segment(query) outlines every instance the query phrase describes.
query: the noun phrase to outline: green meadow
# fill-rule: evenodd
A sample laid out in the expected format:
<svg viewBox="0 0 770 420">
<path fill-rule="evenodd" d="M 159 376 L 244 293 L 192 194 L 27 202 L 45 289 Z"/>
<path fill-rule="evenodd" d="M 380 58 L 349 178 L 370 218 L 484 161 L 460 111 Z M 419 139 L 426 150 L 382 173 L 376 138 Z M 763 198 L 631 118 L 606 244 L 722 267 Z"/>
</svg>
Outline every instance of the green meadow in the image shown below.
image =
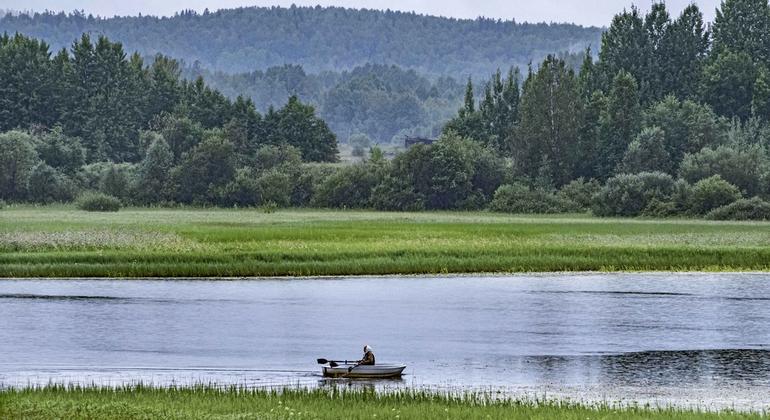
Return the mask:
<svg viewBox="0 0 770 420">
<path fill-rule="evenodd" d="M 599 271 L 765 271 L 770 269 L 770 223 L 750 222 L 718 222 L 682 219 L 663 220 L 603 219 L 580 215 L 566 216 L 522 216 L 475 212 L 392 213 L 361 211 L 291 210 L 268 212 L 252 209 L 125 209 L 115 213 L 88 213 L 67 206 L 39 207 L 11 207 L 0 211 L 0 277 L 183 277 L 296 276 Z"/>
<path fill-rule="evenodd" d="M 0 391 L 0 419 L 148 419 L 152 418 L 175 419 L 430 419 L 558 419 L 575 420 L 598 419 L 643 419 L 678 420 L 701 419 L 754 419 L 767 418 L 761 414 L 728 412 L 714 413 L 675 408 L 615 407 L 608 405 L 584 406 L 566 403 L 496 400 L 484 395 L 468 395 L 452 396 L 419 391 L 396 391 L 381 393 L 370 391 L 339 391 L 332 389 L 269 391 L 264 390 L 218 389 L 205 387 L 168 389 L 139 387 L 117 388 L 68 388 L 51 386 L 44 388 Z"/>
</svg>

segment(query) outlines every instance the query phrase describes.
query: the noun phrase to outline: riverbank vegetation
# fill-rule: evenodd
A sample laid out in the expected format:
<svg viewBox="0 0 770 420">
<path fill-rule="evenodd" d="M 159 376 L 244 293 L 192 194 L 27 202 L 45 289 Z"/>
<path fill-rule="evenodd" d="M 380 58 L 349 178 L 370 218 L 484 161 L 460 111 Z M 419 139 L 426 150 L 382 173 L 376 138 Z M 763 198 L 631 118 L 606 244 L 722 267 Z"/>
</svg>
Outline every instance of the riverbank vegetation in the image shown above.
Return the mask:
<svg viewBox="0 0 770 420">
<path fill-rule="evenodd" d="M 392 391 L 379 393 L 371 390 L 340 390 L 336 388 L 273 391 L 240 389 L 236 388 L 222 389 L 207 387 L 185 388 L 152 388 L 140 386 L 120 388 L 87 388 L 51 386 L 18 390 L 11 389 L 0 391 L 0 417 L 34 419 L 66 418 L 71 419 L 112 418 L 214 419 L 223 418 L 324 419 L 361 419 L 384 418 L 419 419 L 483 419 L 494 418 L 517 419 L 552 418 L 581 420 L 596 418 L 680 420 L 699 419 L 756 419 L 767 418 L 761 414 L 730 412 L 711 413 L 692 409 L 635 407 L 624 407 L 598 404 L 593 406 L 553 401 L 523 401 L 496 399 L 493 395 L 473 394 L 450 395 L 425 391 Z"/>
<path fill-rule="evenodd" d="M 249 209 L 125 209 L 115 213 L 87 213 L 72 207 L 21 207 L 13 205 L 0 210 L 0 277 L 150 277 L 359 275 L 589 271 L 770 271 L 770 223 L 761 222 L 713 222 L 697 220 L 657 220 L 603 219 L 580 216 L 517 216 L 480 212 L 422 212 L 404 213 L 356 211 Z"/>
</svg>

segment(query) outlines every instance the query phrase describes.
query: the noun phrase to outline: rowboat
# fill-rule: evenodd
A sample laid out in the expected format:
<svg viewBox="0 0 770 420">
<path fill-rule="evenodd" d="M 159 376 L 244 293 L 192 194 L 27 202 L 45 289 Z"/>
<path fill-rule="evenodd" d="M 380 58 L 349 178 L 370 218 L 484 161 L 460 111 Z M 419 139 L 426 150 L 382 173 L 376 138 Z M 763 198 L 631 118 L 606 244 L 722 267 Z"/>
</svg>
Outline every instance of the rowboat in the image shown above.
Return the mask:
<svg viewBox="0 0 770 420">
<path fill-rule="evenodd" d="M 327 377 L 348 378 L 365 378 L 376 379 L 397 378 L 401 376 L 406 366 L 401 364 L 385 364 L 369 365 L 339 364 L 333 367 L 329 366 L 323 367 L 323 376 Z"/>
</svg>

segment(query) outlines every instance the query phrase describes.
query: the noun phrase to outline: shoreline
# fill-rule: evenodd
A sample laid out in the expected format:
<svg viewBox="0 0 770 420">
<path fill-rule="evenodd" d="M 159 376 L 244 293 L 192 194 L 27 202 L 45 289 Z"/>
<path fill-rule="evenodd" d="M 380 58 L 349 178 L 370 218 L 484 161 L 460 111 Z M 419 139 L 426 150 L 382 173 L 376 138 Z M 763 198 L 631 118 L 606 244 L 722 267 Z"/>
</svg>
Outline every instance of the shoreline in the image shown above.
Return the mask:
<svg viewBox="0 0 770 420">
<path fill-rule="evenodd" d="M 639 275 L 646 276 L 698 276 L 707 275 L 711 276 L 722 275 L 732 276 L 739 275 L 760 276 L 765 275 L 770 276 L 770 269 L 766 271 L 669 271 L 617 271 L 545 272 L 513 272 L 509 273 L 501 272 L 413 274 L 344 275 L 294 276 L 222 276 L 178 277 L 170 276 L 149 277 L 145 276 L 133 277 L 25 277 L 0 277 L 0 281 L 164 281 L 193 282 L 198 281 L 221 282 L 252 281 L 285 281 L 318 280 L 357 280 L 422 279 L 437 280 L 441 279 L 486 278 L 505 279 L 503 278 L 575 277 L 600 276 L 604 275 L 613 276 Z"/>
</svg>

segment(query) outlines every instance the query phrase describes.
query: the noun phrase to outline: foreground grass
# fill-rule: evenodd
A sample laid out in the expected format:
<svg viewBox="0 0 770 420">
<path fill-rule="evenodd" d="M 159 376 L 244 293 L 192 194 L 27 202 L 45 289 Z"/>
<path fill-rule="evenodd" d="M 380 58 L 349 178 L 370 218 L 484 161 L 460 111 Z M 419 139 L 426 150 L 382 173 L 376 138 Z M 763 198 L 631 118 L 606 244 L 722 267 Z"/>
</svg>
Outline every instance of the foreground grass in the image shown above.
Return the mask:
<svg viewBox="0 0 770 420">
<path fill-rule="evenodd" d="M 584 216 L 530 217 L 478 213 L 382 213 L 378 212 L 291 210 L 268 214 L 255 210 L 197 210 L 131 209 L 109 214 L 86 213 L 67 207 L 13 207 L 0 211 L 0 277 L 155 277 L 349 275 L 462 273 L 483 272 L 616 271 L 770 271 L 770 223 L 731 223 L 694 220 L 668 220 L 664 221 L 592 218 Z"/>
<path fill-rule="evenodd" d="M 212 388 L 162 389 L 141 387 L 119 388 L 77 388 L 48 387 L 39 389 L 13 390 L 0 391 L 0 419 L 51 419 L 55 418 L 78 419 L 271 419 L 481 419 L 663 419 L 670 420 L 705 419 L 756 419 L 765 418 L 759 414 L 724 412 L 719 414 L 680 409 L 624 408 L 605 406 L 590 407 L 552 402 L 495 401 L 480 395 L 451 396 L 415 391 L 396 391 L 384 393 L 369 391 L 339 391 L 332 389 L 269 391 L 232 389 L 222 390 Z"/>
</svg>

